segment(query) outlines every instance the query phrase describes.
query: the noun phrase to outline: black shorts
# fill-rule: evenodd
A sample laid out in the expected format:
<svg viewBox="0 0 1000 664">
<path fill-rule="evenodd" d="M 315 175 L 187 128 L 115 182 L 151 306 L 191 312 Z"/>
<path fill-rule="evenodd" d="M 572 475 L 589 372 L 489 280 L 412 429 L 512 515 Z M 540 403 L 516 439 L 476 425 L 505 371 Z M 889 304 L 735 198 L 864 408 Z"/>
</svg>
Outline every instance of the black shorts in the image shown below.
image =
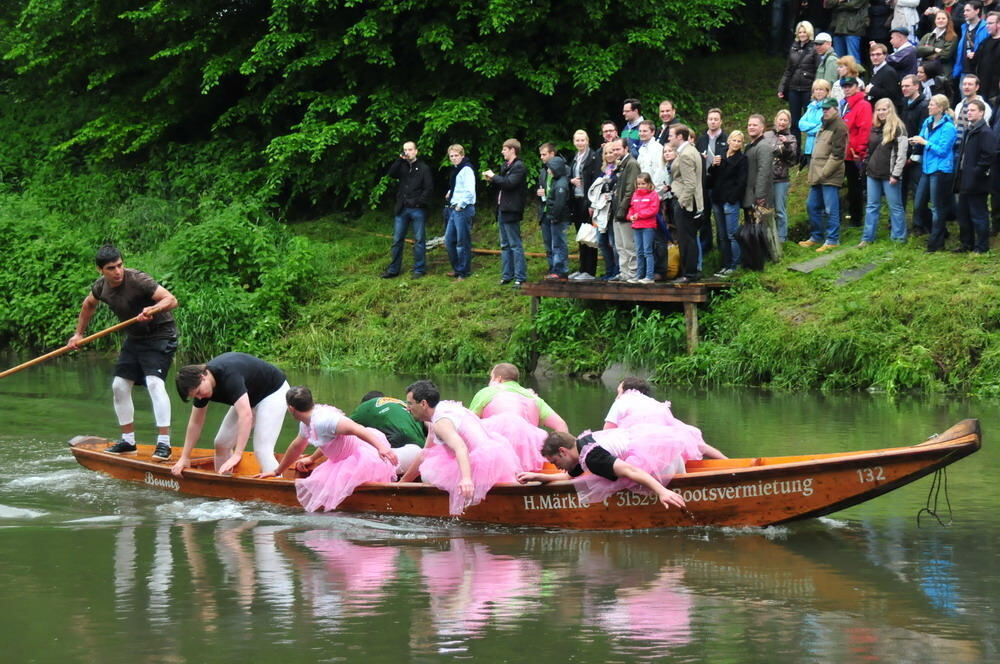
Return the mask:
<svg viewBox="0 0 1000 664">
<path fill-rule="evenodd" d="M 131 337 L 127 337 L 115 365 L 114 375 L 134 382 L 139 385 L 145 385 L 145 376 L 156 376 L 165 380 L 177 348 L 177 339 L 138 339 Z"/>
</svg>

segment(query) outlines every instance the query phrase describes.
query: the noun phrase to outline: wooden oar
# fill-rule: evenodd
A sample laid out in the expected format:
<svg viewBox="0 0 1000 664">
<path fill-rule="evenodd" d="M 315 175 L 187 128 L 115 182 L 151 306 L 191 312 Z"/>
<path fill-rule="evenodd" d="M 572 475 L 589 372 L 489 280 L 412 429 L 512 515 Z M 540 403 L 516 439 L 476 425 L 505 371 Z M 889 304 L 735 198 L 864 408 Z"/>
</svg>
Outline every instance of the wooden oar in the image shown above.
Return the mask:
<svg viewBox="0 0 1000 664">
<path fill-rule="evenodd" d="M 2 378 L 50 359 L 74 350 L 68 345 L 33 359 L 0 373 L 0 378 Z M 80 340 L 78 347 L 129 326 L 140 321 L 138 316 L 117 324 Z"/>
</svg>

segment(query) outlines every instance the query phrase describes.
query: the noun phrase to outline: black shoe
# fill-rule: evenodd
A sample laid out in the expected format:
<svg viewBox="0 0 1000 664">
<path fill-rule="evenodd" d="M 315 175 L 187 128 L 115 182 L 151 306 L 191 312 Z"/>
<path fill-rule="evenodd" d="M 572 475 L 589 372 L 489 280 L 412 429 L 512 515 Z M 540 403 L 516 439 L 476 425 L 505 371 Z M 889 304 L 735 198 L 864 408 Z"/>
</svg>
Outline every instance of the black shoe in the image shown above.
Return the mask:
<svg viewBox="0 0 1000 664">
<path fill-rule="evenodd" d="M 169 461 L 172 452 L 171 447 L 168 443 L 158 442 L 152 455 L 152 459 L 160 461 Z"/>
<path fill-rule="evenodd" d="M 681 276 L 676 278 L 669 281 L 669 283 L 676 284 L 683 284 L 690 283 L 692 280 L 685 276 Z"/>
<path fill-rule="evenodd" d="M 384 279 L 388 279 L 395 278 L 399 276 L 398 273 L 392 273 L 388 271 L 386 271 L 381 274 L 381 278 Z"/>
<path fill-rule="evenodd" d="M 425 277 L 425 273 L 412 273 L 411 278 L 413 279 L 417 279 Z"/>
<path fill-rule="evenodd" d="M 106 452 L 114 454 L 122 454 L 133 453 L 137 451 L 136 446 L 123 440 L 119 440 L 114 444 L 105 449 Z"/>
<path fill-rule="evenodd" d="M 960 246 L 951 250 L 951 253 L 968 253 L 972 250 L 969 248 L 961 246 Z"/>
<path fill-rule="evenodd" d="M 512 280 L 510 279 L 501 279 L 499 283 L 502 287 L 502 285 L 506 285 L 512 282 Z"/>
<path fill-rule="evenodd" d="M 521 287 L 523 282 L 519 281 L 514 281 L 513 283 L 513 287 L 515 288 L 519 288 Z"/>
</svg>

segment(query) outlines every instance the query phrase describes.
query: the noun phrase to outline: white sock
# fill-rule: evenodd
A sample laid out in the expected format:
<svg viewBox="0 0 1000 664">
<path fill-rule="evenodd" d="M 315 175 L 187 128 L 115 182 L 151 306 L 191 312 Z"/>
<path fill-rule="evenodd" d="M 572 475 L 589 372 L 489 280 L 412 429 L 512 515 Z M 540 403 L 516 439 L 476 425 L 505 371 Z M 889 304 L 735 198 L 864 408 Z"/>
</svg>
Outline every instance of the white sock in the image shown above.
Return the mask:
<svg viewBox="0 0 1000 664">
<path fill-rule="evenodd" d="M 133 431 L 128 433 L 122 433 L 121 437 L 123 441 L 133 445 L 135 444 L 135 435 Z"/>
<path fill-rule="evenodd" d="M 158 434 L 156 443 L 163 443 L 169 445 L 170 443 L 170 438 L 169 434 Z"/>
</svg>

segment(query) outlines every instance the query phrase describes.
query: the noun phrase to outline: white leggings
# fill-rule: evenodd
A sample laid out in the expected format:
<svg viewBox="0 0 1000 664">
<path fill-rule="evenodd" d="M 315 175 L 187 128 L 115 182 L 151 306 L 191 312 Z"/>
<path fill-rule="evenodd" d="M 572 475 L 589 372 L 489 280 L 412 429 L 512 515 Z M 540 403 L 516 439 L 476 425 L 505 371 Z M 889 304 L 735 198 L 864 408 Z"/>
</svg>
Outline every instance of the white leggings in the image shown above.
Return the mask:
<svg viewBox="0 0 1000 664">
<path fill-rule="evenodd" d="M 263 399 L 253 409 L 254 418 L 253 425 L 253 451 L 263 473 L 277 469 L 278 462 L 274 454 L 274 449 L 282 427 L 287 408 L 285 396 L 290 386 L 285 382 L 280 388 Z M 221 465 L 232 453 L 235 447 L 238 428 L 238 416 L 234 407 L 231 407 L 223 420 L 214 441 L 217 465 Z"/>
<path fill-rule="evenodd" d="M 171 419 L 171 405 L 163 380 L 156 376 L 145 376 L 146 386 L 152 403 L 156 426 L 162 428 L 169 427 Z M 112 386 L 114 407 L 120 426 L 132 424 L 134 420 L 134 407 L 131 394 L 135 382 L 118 376 L 113 379 Z"/>
</svg>

